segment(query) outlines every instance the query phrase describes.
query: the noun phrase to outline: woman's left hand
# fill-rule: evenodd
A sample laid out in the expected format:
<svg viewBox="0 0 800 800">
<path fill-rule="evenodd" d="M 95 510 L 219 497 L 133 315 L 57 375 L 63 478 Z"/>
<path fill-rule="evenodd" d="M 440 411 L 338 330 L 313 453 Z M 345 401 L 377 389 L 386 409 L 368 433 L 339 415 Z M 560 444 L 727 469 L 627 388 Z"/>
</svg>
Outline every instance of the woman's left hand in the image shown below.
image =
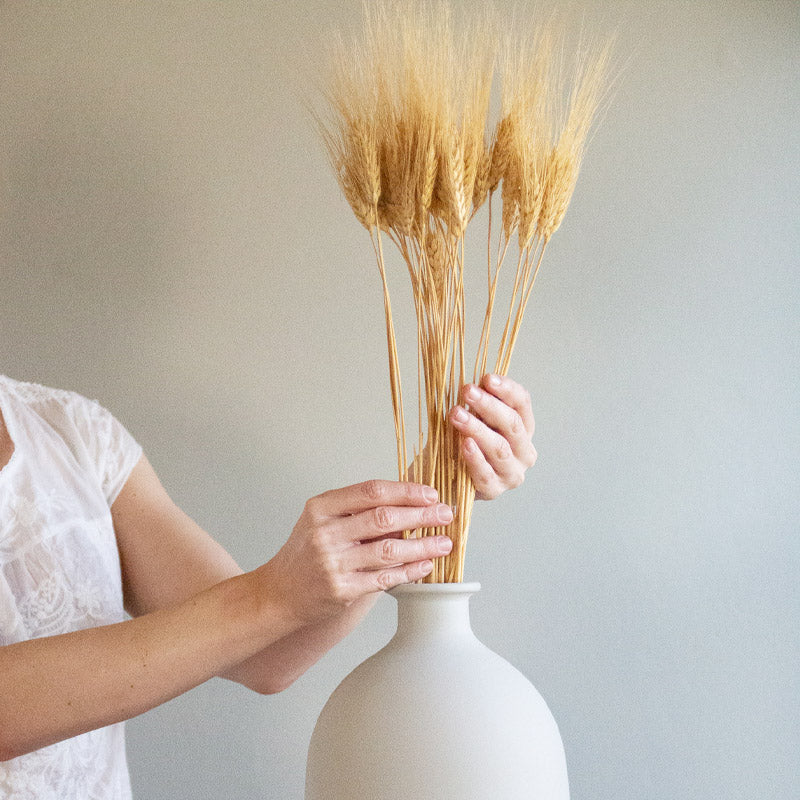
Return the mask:
<svg viewBox="0 0 800 800">
<path fill-rule="evenodd" d="M 461 398 L 463 405 L 454 406 L 449 416 L 452 425 L 461 435 L 461 450 L 475 487 L 477 499 L 493 499 L 507 490 L 518 486 L 523 482 L 526 470 L 535 463 L 537 454 L 532 442 L 535 425 L 529 393 L 519 384 L 507 377 L 489 374 L 484 376 L 479 385 L 469 384 L 464 386 Z"/>
</svg>

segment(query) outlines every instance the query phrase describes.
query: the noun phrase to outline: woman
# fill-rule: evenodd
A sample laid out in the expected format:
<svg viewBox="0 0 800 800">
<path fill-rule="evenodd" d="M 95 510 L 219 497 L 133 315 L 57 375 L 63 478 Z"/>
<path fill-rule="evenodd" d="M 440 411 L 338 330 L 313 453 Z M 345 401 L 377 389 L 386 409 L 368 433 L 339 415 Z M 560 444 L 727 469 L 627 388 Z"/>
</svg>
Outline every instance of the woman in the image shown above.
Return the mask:
<svg viewBox="0 0 800 800">
<path fill-rule="evenodd" d="M 383 590 L 424 577 L 432 568 L 432 559 L 450 552 L 451 541 L 445 536 L 403 540 L 402 530 L 450 524 L 453 510 L 439 502 L 434 489 L 413 483 L 376 480 L 324 493 L 308 501 L 288 540 L 270 562 L 244 574 L 225 550 L 172 502 L 137 443 L 111 414 L 77 394 L 0 377 L 0 798 L 130 798 L 122 722 L 219 675 L 263 693 L 275 693 L 287 687 L 360 621 Z M 479 497 L 489 499 L 520 483 L 535 459 L 532 439 L 534 422 L 528 393 L 511 379 L 486 376 L 479 385 L 466 386 L 463 401 L 450 414 Z"/>
</svg>

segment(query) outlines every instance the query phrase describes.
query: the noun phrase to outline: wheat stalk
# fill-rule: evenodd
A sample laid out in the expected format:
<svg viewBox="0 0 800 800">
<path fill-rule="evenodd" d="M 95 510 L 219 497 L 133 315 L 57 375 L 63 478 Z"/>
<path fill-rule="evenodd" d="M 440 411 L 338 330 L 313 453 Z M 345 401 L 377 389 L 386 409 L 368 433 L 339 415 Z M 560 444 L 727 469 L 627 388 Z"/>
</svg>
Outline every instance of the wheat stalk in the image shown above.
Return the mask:
<svg viewBox="0 0 800 800">
<path fill-rule="evenodd" d="M 450 555 L 438 560 L 428 582 L 462 581 L 465 551 L 475 491 L 460 453 L 460 439 L 446 420 L 467 379 L 467 321 L 465 317 L 466 229 L 482 206 L 488 206 L 486 306 L 472 369 L 473 381 L 487 371 L 494 313 L 502 269 L 512 243 L 516 242 L 516 267 L 507 277 L 510 297 L 494 365 L 497 374 L 506 374 L 547 244 L 561 223 L 573 192 L 590 128 L 604 93 L 610 48 L 583 48 L 569 71 L 562 66 L 563 36 L 553 24 L 534 26 L 529 35 L 487 35 L 485 18 L 457 30 L 447 5 L 405 2 L 392 7 L 365 3 L 363 32 L 350 43 L 335 36 L 324 85 L 325 111 L 315 117 L 334 174 L 357 219 L 370 233 L 383 291 L 391 395 L 397 444 L 398 477 L 430 483 L 456 512 L 452 526 L 405 532 L 408 537 L 448 532 L 455 544 Z M 417 331 L 417 437 L 409 458 L 399 356 L 383 241 L 390 240 L 404 261 L 410 284 Z M 489 117 L 491 87 L 499 64 L 502 80 L 499 119 L 493 126 Z M 501 199 L 500 225 L 493 225 L 495 196 Z"/>
</svg>

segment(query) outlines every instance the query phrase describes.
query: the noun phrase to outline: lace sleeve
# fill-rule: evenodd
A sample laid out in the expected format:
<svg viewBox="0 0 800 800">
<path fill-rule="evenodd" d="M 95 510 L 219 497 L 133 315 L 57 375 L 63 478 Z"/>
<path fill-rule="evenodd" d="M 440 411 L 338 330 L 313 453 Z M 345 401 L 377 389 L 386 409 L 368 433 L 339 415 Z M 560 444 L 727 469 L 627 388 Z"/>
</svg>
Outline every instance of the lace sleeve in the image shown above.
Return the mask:
<svg viewBox="0 0 800 800">
<path fill-rule="evenodd" d="M 132 470 L 142 455 L 142 448 L 128 431 L 111 413 L 98 403 L 77 395 L 72 395 L 69 411 L 78 432 L 86 448 L 107 502 L 110 507 L 121 491 Z"/>
</svg>

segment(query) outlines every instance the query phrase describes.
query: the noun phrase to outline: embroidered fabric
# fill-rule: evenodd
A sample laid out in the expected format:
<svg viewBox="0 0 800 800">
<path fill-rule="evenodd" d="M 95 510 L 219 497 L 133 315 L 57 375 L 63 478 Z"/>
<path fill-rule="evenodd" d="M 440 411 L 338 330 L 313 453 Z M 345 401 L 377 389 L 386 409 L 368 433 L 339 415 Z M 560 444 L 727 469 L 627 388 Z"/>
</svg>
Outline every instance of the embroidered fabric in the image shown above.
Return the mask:
<svg viewBox="0 0 800 800">
<path fill-rule="evenodd" d="M 0 647 L 21 641 L 117 622 L 124 619 L 120 564 L 110 508 L 141 455 L 141 448 L 119 422 L 101 406 L 75 393 L 19 382 L 0 375 L 0 409 L 15 448 L 10 460 L 0 472 Z M 131 800 L 122 722 L 69 739 L 0 764 L 0 800 Z"/>
</svg>

